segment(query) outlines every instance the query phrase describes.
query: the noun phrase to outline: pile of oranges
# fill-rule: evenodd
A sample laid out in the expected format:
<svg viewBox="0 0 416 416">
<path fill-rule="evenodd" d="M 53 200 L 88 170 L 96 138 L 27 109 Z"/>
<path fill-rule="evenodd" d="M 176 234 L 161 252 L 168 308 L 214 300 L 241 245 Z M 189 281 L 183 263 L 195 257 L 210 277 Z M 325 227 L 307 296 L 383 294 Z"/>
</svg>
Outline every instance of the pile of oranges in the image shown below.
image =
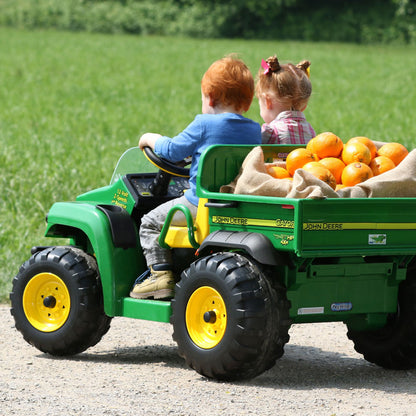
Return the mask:
<svg viewBox="0 0 416 416">
<path fill-rule="evenodd" d="M 406 147 L 399 143 L 394 142 L 386 143 L 378 149 L 373 141 L 366 137 L 353 137 L 345 143 L 337 136 L 329 131 L 320 134 L 311 140 L 305 148 L 297 148 L 288 154 L 286 160 L 286 168 L 273 166 L 267 168 L 269 174 L 278 179 L 291 178 L 297 169 L 302 168 L 328 184 L 334 189 L 353 186 L 366 180 L 396 167 L 408 154 Z"/>
</svg>

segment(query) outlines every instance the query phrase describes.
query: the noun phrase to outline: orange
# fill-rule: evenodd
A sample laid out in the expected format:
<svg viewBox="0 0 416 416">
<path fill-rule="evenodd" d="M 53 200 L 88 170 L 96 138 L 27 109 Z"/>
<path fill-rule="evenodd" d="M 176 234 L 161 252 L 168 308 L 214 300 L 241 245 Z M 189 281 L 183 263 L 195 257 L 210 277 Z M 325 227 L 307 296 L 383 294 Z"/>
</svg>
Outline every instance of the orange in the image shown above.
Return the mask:
<svg viewBox="0 0 416 416">
<path fill-rule="evenodd" d="M 303 168 L 304 169 L 306 170 L 311 168 L 315 166 L 316 167 L 323 166 L 319 163 L 321 162 L 315 161 L 311 161 L 313 162 L 309 162 L 304 165 Z"/>
<path fill-rule="evenodd" d="M 371 161 L 369 165 L 373 172 L 374 176 L 376 176 L 389 170 L 393 169 L 395 166 L 394 162 L 392 160 L 385 156 L 377 156 Z"/>
<path fill-rule="evenodd" d="M 303 167 L 307 163 L 312 161 L 316 161 L 316 157 L 308 150 L 305 148 L 298 148 L 293 150 L 287 155 L 286 162 L 286 168 L 290 175 L 293 176 L 294 172 L 298 169 Z"/>
<path fill-rule="evenodd" d="M 336 186 L 336 181 L 330 170 L 321 165 L 317 162 L 311 162 L 304 165 L 303 169 L 309 172 L 319 179 L 323 181 L 328 184 L 331 188 L 335 190 Z"/>
<path fill-rule="evenodd" d="M 377 154 L 377 148 L 374 142 L 370 139 L 366 137 L 362 136 L 358 136 L 350 139 L 347 143 L 347 144 L 356 142 L 360 142 L 367 146 L 369 148 L 371 155 L 371 159 L 373 159 Z"/>
<path fill-rule="evenodd" d="M 290 176 L 288 171 L 282 167 L 276 166 L 266 166 L 266 169 L 267 171 L 272 177 L 280 179 L 289 178 Z"/>
<path fill-rule="evenodd" d="M 320 160 L 319 163 L 331 171 L 331 172 L 334 176 L 337 184 L 341 184 L 341 178 L 342 172 L 345 167 L 344 163 L 341 159 L 333 157 L 328 157 Z"/>
<path fill-rule="evenodd" d="M 337 191 L 341 189 L 345 188 L 345 185 L 341 184 L 337 184 L 335 190 Z"/>
<path fill-rule="evenodd" d="M 396 166 L 408 155 L 408 151 L 405 146 L 399 143 L 393 142 L 389 143 L 387 143 L 378 149 L 378 155 L 381 156 L 385 156 L 389 158 L 394 162 Z"/>
<path fill-rule="evenodd" d="M 368 147 L 362 143 L 358 142 L 354 142 L 352 143 L 347 143 L 344 147 L 342 154 L 342 160 L 346 165 L 350 164 L 354 162 L 361 162 L 368 165 L 371 160 L 371 153 Z"/>
<path fill-rule="evenodd" d="M 344 146 L 342 141 L 339 137 L 334 134 L 330 132 L 325 132 L 318 135 L 314 138 L 309 141 L 307 145 L 307 149 L 318 156 L 320 159 L 328 157 L 339 157 L 342 151 Z"/>
<path fill-rule="evenodd" d="M 345 186 L 353 186 L 357 184 L 365 181 L 373 176 L 373 172 L 369 166 L 363 163 L 358 162 L 354 162 L 347 165 L 344 169 L 342 175 L 342 184 Z"/>
<path fill-rule="evenodd" d="M 314 147 L 314 143 L 315 143 L 313 139 L 311 139 L 308 143 L 307 142 L 306 149 L 310 151 L 311 153 L 315 154 Z"/>
</svg>

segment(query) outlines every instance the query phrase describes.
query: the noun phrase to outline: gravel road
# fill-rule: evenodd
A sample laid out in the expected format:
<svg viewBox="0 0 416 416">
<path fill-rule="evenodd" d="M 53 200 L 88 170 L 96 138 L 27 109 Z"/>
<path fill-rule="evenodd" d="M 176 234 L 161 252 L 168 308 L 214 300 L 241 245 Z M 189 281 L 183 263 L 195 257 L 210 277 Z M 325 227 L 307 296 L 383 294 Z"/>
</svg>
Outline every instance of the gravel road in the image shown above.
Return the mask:
<svg viewBox="0 0 416 416">
<path fill-rule="evenodd" d="M 231 415 L 272 415 L 295 416 L 320 415 L 326 416 L 377 415 L 412 416 L 416 414 L 416 371 L 388 371 L 366 362 L 353 348 L 352 343 L 347 339 L 345 326 L 341 323 L 294 325 L 290 332 L 291 338 L 283 356 L 272 369 L 250 381 L 227 383 L 209 380 L 189 369 L 178 355 L 176 345 L 172 340 L 171 325 L 123 318 L 113 318 L 110 330 L 99 344 L 79 355 L 63 359 L 53 358 L 40 352 L 25 342 L 16 330 L 7 305 L 0 305 L 0 322 L 2 345 L 0 352 L 0 415 L 66 415 L 96 416 L 101 415 L 123 416 L 136 415 L 195 415 L 202 416 Z"/>
</svg>

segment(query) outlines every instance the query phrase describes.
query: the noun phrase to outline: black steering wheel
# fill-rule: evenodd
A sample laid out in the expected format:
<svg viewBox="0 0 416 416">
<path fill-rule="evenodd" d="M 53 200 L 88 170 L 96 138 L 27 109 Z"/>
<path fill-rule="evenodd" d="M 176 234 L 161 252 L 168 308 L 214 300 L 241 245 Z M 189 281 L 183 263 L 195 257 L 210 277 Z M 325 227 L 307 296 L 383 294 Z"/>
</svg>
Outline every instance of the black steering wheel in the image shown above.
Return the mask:
<svg viewBox="0 0 416 416">
<path fill-rule="evenodd" d="M 177 176 L 189 178 L 190 174 L 190 169 L 184 167 L 191 163 L 191 157 L 175 163 L 171 162 L 156 155 L 150 147 L 144 147 L 143 152 L 146 158 L 155 166 L 159 169 L 153 181 L 149 187 L 149 191 L 155 196 L 162 196 L 168 193 L 169 184 L 172 176 Z"/>
<path fill-rule="evenodd" d="M 171 175 L 189 178 L 190 174 L 190 169 L 184 167 L 191 163 L 191 158 L 187 158 L 181 161 L 175 163 L 167 160 L 156 155 L 153 150 L 149 147 L 144 147 L 143 150 L 144 154 L 149 161 L 158 168 L 163 171 Z"/>
</svg>

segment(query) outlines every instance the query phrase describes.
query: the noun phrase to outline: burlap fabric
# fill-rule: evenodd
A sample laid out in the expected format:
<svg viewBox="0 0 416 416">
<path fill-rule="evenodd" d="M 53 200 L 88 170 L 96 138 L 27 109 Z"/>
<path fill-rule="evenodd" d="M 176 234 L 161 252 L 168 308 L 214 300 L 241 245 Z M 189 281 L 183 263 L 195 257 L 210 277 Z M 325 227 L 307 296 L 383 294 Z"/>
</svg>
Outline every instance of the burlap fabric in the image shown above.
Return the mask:
<svg viewBox="0 0 416 416">
<path fill-rule="evenodd" d="M 396 168 L 354 186 L 345 188 L 335 191 L 328 185 L 303 169 L 298 169 L 293 176 L 293 180 L 272 178 L 267 172 L 262 148 L 259 146 L 252 149 L 245 159 L 238 175 L 231 183 L 221 187 L 220 192 L 229 193 L 294 198 L 359 198 L 416 197 L 416 149 L 411 151 L 408 155 Z"/>
</svg>

